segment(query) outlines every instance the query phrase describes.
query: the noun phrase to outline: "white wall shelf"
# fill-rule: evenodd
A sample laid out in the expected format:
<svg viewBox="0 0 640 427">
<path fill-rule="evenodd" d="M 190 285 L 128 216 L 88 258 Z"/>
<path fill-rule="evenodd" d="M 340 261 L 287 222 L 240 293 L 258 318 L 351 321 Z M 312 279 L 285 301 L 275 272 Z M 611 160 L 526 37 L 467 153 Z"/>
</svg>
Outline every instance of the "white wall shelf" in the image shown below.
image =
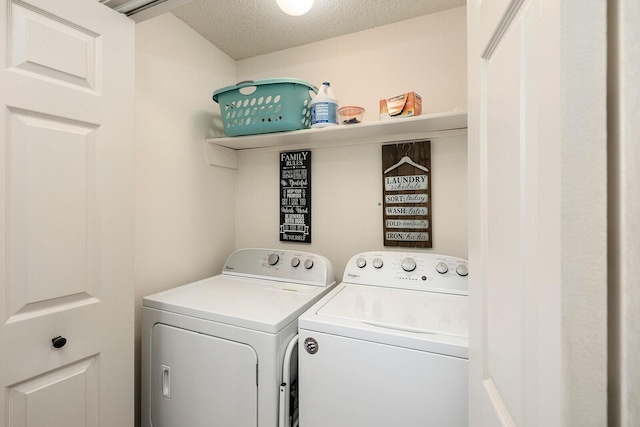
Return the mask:
<svg viewBox="0 0 640 427">
<path fill-rule="evenodd" d="M 329 147 L 343 145 L 363 144 L 401 141 L 445 135 L 454 131 L 466 131 L 467 125 L 467 111 L 461 111 L 431 114 L 414 117 L 332 127 L 234 137 L 223 137 L 206 139 L 206 147 L 209 164 L 237 169 L 237 161 L 228 161 L 236 156 L 231 151 L 277 147 L 280 148 L 295 148 L 303 146 L 309 148 Z"/>
<path fill-rule="evenodd" d="M 429 133 L 448 130 L 463 129 L 467 128 L 467 111 L 433 114 L 415 117 L 363 123 L 359 124 L 293 131 L 234 137 L 213 138 L 207 140 L 207 142 L 236 150 L 252 149 L 267 147 L 285 146 L 303 143 L 310 145 L 321 145 L 327 143 L 343 142 L 353 140 L 361 140 L 372 143 L 383 142 L 387 140 L 410 139 Z"/>
</svg>

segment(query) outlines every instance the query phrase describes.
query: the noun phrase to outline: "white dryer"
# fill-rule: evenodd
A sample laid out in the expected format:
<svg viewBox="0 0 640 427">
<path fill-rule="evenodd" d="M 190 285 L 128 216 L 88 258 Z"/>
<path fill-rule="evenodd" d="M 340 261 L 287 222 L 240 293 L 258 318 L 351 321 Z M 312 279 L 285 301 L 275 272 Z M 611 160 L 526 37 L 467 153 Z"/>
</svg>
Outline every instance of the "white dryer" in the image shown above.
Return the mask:
<svg viewBox="0 0 640 427">
<path fill-rule="evenodd" d="M 288 426 L 294 417 L 296 389 L 291 387 L 297 376 L 297 353 L 295 349 L 298 317 L 336 284 L 331 262 L 320 255 L 298 251 L 263 249 L 244 249 L 235 252 L 229 257 L 219 275 L 145 297 L 142 312 L 142 389 L 141 393 L 142 423 L 143 427 L 265 427 Z"/>
<path fill-rule="evenodd" d="M 345 269 L 343 281 L 299 318 L 299 362 L 300 426 L 305 427 L 370 427 L 415 426 L 461 427 L 468 425 L 468 311 L 467 262 L 461 258 L 423 253 L 391 252 L 367 252 L 352 257 Z"/>
</svg>

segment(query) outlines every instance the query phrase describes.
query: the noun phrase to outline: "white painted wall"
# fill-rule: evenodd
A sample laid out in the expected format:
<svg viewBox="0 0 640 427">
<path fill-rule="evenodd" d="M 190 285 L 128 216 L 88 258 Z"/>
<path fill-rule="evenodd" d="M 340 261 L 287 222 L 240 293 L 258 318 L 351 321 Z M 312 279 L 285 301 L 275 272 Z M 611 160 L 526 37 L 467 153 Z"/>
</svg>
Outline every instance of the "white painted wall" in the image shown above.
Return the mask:
<svg viewBox="0 0 640 427">
<path fill-rule="evenodd" d="M 205 138 L 212 137 L 213 122 L 219 117 L 219 111 L 211 99 L 213 90 L 235 80 L 236 63 L 170 13 L 136 25 L 136 156 L 135 160 L 136 176 L 135 268 L 136 272 L 136 383 L 139 396 L 139 356 L 141 300 L 143 296 L 218 273 L 227 257 L 235 248 L 234 218 L 235 170 L 210 167 L 206 161 L 203 147 Z"/>
<path fill-rule="evenodd" d="M 413 90 L 423 96 L 424 113 L 446 112 L 459 108 L 466 109 L 466 9 L 462 7 L 440 13 L 249 59 L 237 62 L 238 80 L 283 77 L 299 78 L 319 86 L 324 79 L 330 81 L 341 105 L 355 104 L 366 107 L 365 121 L 378 121 L 378 100 Z M 281 243 L 278 236 L 279 214 L 279 149 L 267 149 L 240 151 L 236 198 L 236 247 L 254 246 L 291 248 L 321 253 L 332 261 L 338 278 L 342 277 L 344 266 L 350 257 L 361 251 L 383 249 L 382 221 L 381 152 L 380 144 L 360 145 L 331 148 L 314 148 L 312 154 L 312 245 Z M 466 136 L 432 139 L 433 251 L 467 258 L 467 159 Z"/>
</svg>

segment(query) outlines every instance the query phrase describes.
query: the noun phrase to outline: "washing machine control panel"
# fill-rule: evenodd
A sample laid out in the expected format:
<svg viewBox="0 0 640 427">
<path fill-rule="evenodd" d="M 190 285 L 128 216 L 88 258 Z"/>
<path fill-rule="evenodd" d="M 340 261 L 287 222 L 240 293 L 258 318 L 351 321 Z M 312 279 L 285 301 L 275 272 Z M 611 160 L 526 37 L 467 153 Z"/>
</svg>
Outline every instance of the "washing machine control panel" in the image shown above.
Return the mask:
<svg viewBox="0 0 640 427">
<path fill-rule="evenodd" d="M 323 286 L 328 286 L 335 283 L 335 276 L 331 262 L 326 258 L 317 254 L 306 252 L 275 249 L 255 249 L 251 248 L 236 251 L 228 258 L 223 268 L 223 274 L 247 277 L 254 277 L 287 282 Z"/>
<path fill-rule="evenodd" d="M 359 254 L 353 257 L 346 266 L 343 278 L 343 282 L 349 283 L 437 292 L 468 295 L 468 264 L 466 260 L 451 256 L 427 253 L 387 252 L 368 252 Z"/>
</svg>

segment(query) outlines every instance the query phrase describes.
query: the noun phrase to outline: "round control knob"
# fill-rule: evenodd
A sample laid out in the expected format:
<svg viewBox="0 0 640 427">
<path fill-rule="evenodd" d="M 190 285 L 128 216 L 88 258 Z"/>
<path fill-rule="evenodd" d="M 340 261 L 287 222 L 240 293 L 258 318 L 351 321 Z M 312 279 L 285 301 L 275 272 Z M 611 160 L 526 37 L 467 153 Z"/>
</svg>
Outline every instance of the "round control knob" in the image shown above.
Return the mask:
<svg viewBox="0 0 640 427">
<path fill-rule="evenodd" d="M 410 258 L 406 258 L 402 260 L 401 265 L 402 269 L 405 271 L 409 272 L 414 271 L 416 267 L 416 263 L 414 259 Z"/>
<path fill-rule="evenodd" d="M 461 264 L 456 267 L 456 271 L 458 275 L 463 276 L 467 276 L 468 274 L 468 267 L 465 265 Z"/>
<path fill-rule="evenodd" d="M 294 257 L 291 261 L 291 266 L 294 267 L 294 268 L 299 266 L 300 264 L 300 259 L 296 257 Z"/>
<path fill-rule="evenodd" d="M 61 348 L 65 346 L 67 342 L 66 338 L 62 337 L 63 336 L 59 336 L 52 339 L 52 341 L 53 347 L 57 349 Z"/>
<path fill-rule="evenodd" d="M 372 263 L 374 268 L 378 269 L 382 268 L 383 264 L 383 263 L 382 259 L 378 258 L 374 258 L 373 262 Z"/>
<path fill-rule="evenodd" d="M 441 262 L 436 265 L 436 271 L 441 274 L 444 274 L 448 272 L 448 267 L 446 263 L 442 262 Z"/>
<path fill-rule="evenodd" d="M 365 258 L 360 257 L 356 259 L 356 266 L 359 268 L 363 268 L 365 267 L 367 263 Z"/>
<path fill-rule="evenodd" d="M 268 264 L 272 266 L 278 263 L 279 261 L 279 255 L 275 253 L 272 254 L 268 256 Z"/>
<path fill-rule="evenodd" d="M 314 265 L 314 264 L 313 260 L 309 259 L 306 259 L 304 263 L 304 267 L 307 269 L 311 269 Z"/>
</svg>

